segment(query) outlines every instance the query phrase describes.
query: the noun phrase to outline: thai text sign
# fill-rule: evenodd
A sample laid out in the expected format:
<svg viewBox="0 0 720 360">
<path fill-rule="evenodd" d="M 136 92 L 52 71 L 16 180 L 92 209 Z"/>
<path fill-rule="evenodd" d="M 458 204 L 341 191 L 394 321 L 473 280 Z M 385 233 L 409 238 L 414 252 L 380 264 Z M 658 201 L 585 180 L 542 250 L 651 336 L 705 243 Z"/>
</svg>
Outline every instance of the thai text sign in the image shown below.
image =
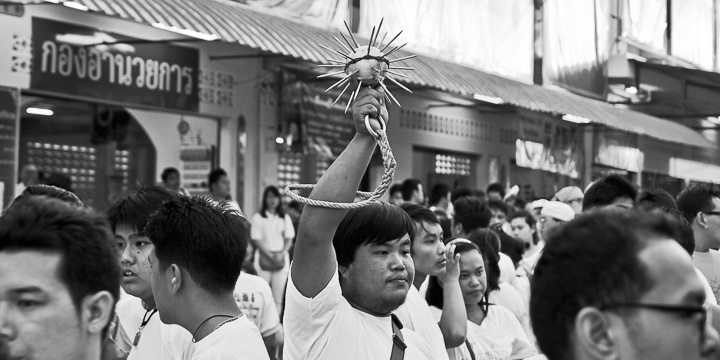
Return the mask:
<svg viewBox="0 0 720 360">
<path fill-rule="evenodd" d="M 191 111 L 198 111 L 198 50 L 159 43 L 133 43 L 130 38 L 90 28 L 42 19 L 33 18 L 33 58 L 31 88 L 82 96 L 164 108 Z M 92 45 L 101 43 L 105 45 Z"/>
<path fill-rule="evenodd" d="M 543 170 L 575 178 L 579 177 L 581 153 L 581 144 L 582 134 L 580 128 L 552 119 L 547 119 L 538 114 L 532 117 L 521 115 L 519 123 L 519 137 L 516 141 L 516 165 L 523 167 Z"/>
</svg>

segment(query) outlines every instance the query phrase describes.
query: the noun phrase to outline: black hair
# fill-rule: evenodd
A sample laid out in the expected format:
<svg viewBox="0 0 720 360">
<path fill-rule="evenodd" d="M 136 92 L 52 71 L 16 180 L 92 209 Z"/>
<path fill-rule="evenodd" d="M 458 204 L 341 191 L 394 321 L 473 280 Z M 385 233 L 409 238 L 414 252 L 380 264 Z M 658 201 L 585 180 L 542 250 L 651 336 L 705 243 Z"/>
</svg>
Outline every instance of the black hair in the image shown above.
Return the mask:
<svg viewBox="0 0 720 360">
<path fill-rule="evenodd" d="M 46 185 L 57 187 L 70 192 L 73 192 L 72 185 L 72 179 L 67 175 L 62 173 L 56 172 L 52 172 L 43 180 Z"/>
<path fill-rule="evenodd" d="M 487 202 L 489 208 L 498 211 L 498 210 L 502 212 L 508 217 L 511 213 L 510 209 L 508 205 L 508 204 L 501 200 L 497 199 L 489 199 Z"/>
<path fill-rule="evenodd" d="M 488 194 L 491 192 L 498 192 L 499 194 L 502 199 L 505 195 L 505 189 L 503 185 L 499 183 L 491 183 L 486 189 L 486 194 Z"/>
<path fill-rule="evenodd" d="M 266 187 L 263 193 L 260 214 L 263 218 L 267 218 L 267 195 L 271 194 L 275 195 L 279 200 L 277 208 L 275 211 L 278 217 L 282 218 L 283 220 L 285 216 L 285 212 L 281 203 L 282 197 L 279 190 L 276 186 L 271 185 Z"/>
<path fill-rule="evenodd" d="M 111 229 L 114 233 L 119 226 L 128 226 L 139 233 L 143 233 L 146 225 L 150 216 L 158 210 L 164 202 L 177 198 L 180 195 L 161 186 L 141 186 L 134 190 L 124 195 L 113 204 L 107 211 Z"/>
<path fill-rule="evenodd" d="M 508 218 L 508 222 L 512 222 L 512 220 L 519 218 L 523 218 L 528 226 L 533 230 L 534 230 L 533 235 L 533 244 L 537 244 L 540 240 L 536 226 L 537 222 L 534 216 L 529 212 L 525 210 L 521 210 L 513 213 Z"/>
<path fill-rule="evenodd" d="M 500 242 L 500 251 L 511 259 L 515 268 L 518 268 L 519 262 L 523 259 L 523 255 L 529 245 L 522 241 L 504 232 L 502 225 L 498 223 L 491 226 L 490 229 L 494 231 L 499 238 Z"/>
<path fill-rule="evenodd" d="M 430 193 L 429 201 L 430 205 L 434 205 L 444 198 L 448 198 L 451 190 L 448 185 L 442 183 L 438 183 L 433 186 Z"/>
<path fill-rule="evenodd" d="M 404 203 L 400 205 L 400 208 L 408 214 L 412 220 L 419 223 L 422 222 L 426 222 L 430 224 L 439 224 L 439 220 L 434 212 L 423 206 L 411 203 Z"/>
<path fill-rule="evenodd" d="M 675 239 L 681 246 L 686 251 L 692 256 L 694 252 L 695 248 L 695 244 L 694 231 L 691 226 L 689 222 L 681 215 L 677 214 L 676 217 L 679 223 L 680 235 Z"/>
<path fill-rule="evenodd" d="M 612 174 L 601 178 L 595 182 L 590 187 L 585 194 L 583 200 L 583 212 L 595 207 L 599 207 L 612 204 L 617 198 L 628 197 L 633 203 L 636 199 L 638 194 L 637 187 L 624 177 L 616 174 Z"/>
<path fill-rule="evenodd" d="M 172 167 L 168 167 L 164 169 L 161 174 L 161 180 L 164 182 L 166 182 L 168 177 L 172 174 L 176 174 L 179 178 L 180 174 L 177 168 Z"/>
<path fill-rule="evenodd" d="M 411 200 L 413 192 L 419 189 L 420 184 L 421 186 L 421 181 L 417 179 L 413 178 L 405 179 L 402 183 L 402 193 L 404 201 L 408 201 Z"/>
<path fill-rule="evenodd" d="M 443 240 L 446 241 L 452 236 L 452 221 L 445 210 L 441 209 L 436 209 L 433 211 L 436 216 L 443 231 Z"/>
<path fill-rule="evenodd" d="M 414 237 L 414 223 L 407 213 L 395 205 L 384 203 L 374 203 L 364 207 L 349 210 L 339 225 L 333 237 L 333 243 L 336 254 L 338 265 L 346 267 L 354 261 L 356 251 L 362 246 L 369 244 L 383 244 L 401 238 L 407 234 L 412 241 Z"/>
<path fill-rule="evenodd" d="M 250 237 L 250 223 L 237 212 L 230 209 L 225 202 L 218 204 L 205 197 L 188 197 L 180 196 L 162 204 L 160 208 L 150 219 L 145 228 L 145 233 L 154 245 L 154 251 L 162 270 L 174 263 L 186 269 L 202 289 L 214 294 L 232 292 L 239 277 Z"/>
<path fill-rule="evenodd" d="M 479 198 L 471 196 L 472 197 L 463 197 L 453 202 L 455 212 L 453 222 L 462 224 L 463 230 L 466 234 L 478 228 L 488 228 L 492 215 L 492 214 L 486 203 Z"/>
<path fill-rule="evenodd" d="M 44 197 L 57 199 L 64 202 L 77 207 L 83 207 L 82 201 L 73 193 L 67 190 L 57 187 L 49 185 L 38 184 L 36 185 L 30 185 L 18 196 L 12 202 L 11 206 L 30 197 Z"/>
<path fill-rule="evenodd" d="M 499 285 L 500 269 L 499 264 L 500 240 L 497 234 L 493 231 L 489 229 L 476 229 L 467 235 L 466 238 L 475 244 L 485 256 L 488 261 L 485 265 L 487 269 L 487 279 L 488 287 L 487 292 L 499 290 Z"/>
<path fill-rule="evenodd" d="M 451 193 L 451 197 L 453 201 L 453 202 L 467 196 L 476 196 L 470 188 L 464 187 L 454 189 Z M 481 195 L 483 196 L 477 195 L 479 197 L 484 197 L 484 193 Z"/>
<path fill-rule="evenodd" d="M 488 267 L 489 262 L 485 252 L 484 252 L 475 244 L 471 242 L 470 243 L 463 241 L 458 241 L 454 243 L 455 245 L 455 253 L 452 255 L 467 253 L 471 251 L 478 251 L 482 258 L 485 266 L 488 285 L 488 289 L 486 289 L 480 304 L 486 314 L 490 304 L 488 299 L 490 291 L 489 289 L 490 277 L 490 273 Z M 438 278 L 435 276 L 429 276 L 428 281 L 428 287 L 425 297 L 429 306 L 433 306 L 442 309 L 444 305 L 443 293 L 443 289 L 439 282 Z"/>
<path fill-rule="evenodd" d="M 55 199 L 43 197 L 31 197 L 12 205 L 0 218 L 0 251 L 31 251 L 59 253 L 61 257 L 58 273 L 61 282 L 67 287 L 75 309 L 79 312 L 84 297 L 106 290 L 113 296 L 115 303 L 119 299 L 120 279 L 120 267 L 107 220 L 99 214 Z M 104 330 L 106 332 L 112 318 L 111 316 Z"/>
<path fill-rule="evenodd" d="M 224 169 L 220 168 L 216 168 L 211 171 L 208 176 L 208 186 L 211 190 L 213 185 L 219 181 L 222 176 L 227 176 L 227 172 Z"/>
<path fill-rule="evenodd" d="M 693 184 L 688 187 L 679 194 L 677 198 L 677 205 L 682 215 L 688 222 L 692 223 L 699 212 L 714 211 L 713 197 L 720 198 L 720 193 L 713 185 L 707 184 Z"/>
<path fill-rule="evenodd" d="M 646 210 L 659 209 L 666 213 L 678 213 L 679 211 L 678 205 L 672 195 L 663 189 L 657 188 L 642 191 L 638 197 L 637 202 L 637 207 Z"/>
<path fill-rule="evenodd" d="M 572 358 L 572 343 L 574 322 L 579 311 L 585 307 L 599 307 L 612 302 L 635 302 L 654 285 L 637 254 L 651 242 L 666 238 L 677 239 L 679 235 L 676 220 L 664 214 L 606 209 L 598 209 L 581 215 L 553 233 L 537 263 L 531 283 L 530 318 L 539 346 L 550 360 L 568 360 Z"/>
<path fill-rule="evenodd" d="M 396 183 L 390 187 L 388 192 L 389 196 L 391 196 L 395 193 L 397 192 L 401 192 L 402 194 L 402 184 Z"/>
<path fill-rule="evenodd" d="M 515 209 L 520 210 L 524 210 L 527 205 L 527 201 L 519 197 L 515 197 L 514 202 L 513 200 L 512 205 Z"/>
</svg>

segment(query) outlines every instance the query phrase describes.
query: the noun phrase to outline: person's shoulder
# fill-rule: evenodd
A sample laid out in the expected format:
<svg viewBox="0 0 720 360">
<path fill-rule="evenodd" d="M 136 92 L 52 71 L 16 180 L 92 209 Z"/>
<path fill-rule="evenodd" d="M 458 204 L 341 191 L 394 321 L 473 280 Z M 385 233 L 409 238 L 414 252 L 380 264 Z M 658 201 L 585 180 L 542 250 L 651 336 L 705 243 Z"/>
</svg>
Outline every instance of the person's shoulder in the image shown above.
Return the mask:
<svg viewBox="0 0 720 360">
<path fill-rule="evenodd" d="M 497 305 L 497 304 L 489 307 L 488 313 L 488 317 L 497 321 L 509 321 L 513 320 L 517 321 L 516 317 L 511 310 L 506 307 L 502 305 Z"/>
<path fill-rule="evenodd" d="M 259 276 L 248 273 L 243 271 L 239 277 L 237 283 L 238 286 L 242 285 L 247 286 L 251 286 L 254 288 L 266 288 L 270 289 L 270 287 L 266 280 L 265 280 Z"/>
</svg>

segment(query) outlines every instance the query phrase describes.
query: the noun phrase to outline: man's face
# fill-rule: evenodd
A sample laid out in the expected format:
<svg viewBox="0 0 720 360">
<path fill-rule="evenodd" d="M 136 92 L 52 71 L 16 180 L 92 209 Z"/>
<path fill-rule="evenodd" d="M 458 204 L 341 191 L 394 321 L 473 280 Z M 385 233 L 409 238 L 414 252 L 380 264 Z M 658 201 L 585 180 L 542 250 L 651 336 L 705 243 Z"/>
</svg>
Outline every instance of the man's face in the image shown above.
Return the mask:
<svg viewBox="0 0 720 360">
<path fill-rule="evenodd" d="M 488 200 L 496 199 L 497 200 L 503 200 L 501 193 L 495 191 L 491 191 L 487 193 Z"/>
<path fill-rule="evenodd" d="M 443 241 L 443 232 L 440 224 L 430 224 L 426 222 L 416 223 L 416 236 L 412 246 L 412 257 L 415 267 L 415 272 L 427 275 L 437 276 L 444 273 L 446 264 L 445 253 L 445 247 Z"/>
<path fill-rule="evenodd" d="M 152 250 L 153 246 L 148 238 L 129 226 L 123 225 L 119 225 L 116 229 L 114 238 L 118 251 L 121 268 L 121 285 L 125 292 L 141 299 L 150 307 L 154 306 L 154 302 L 151 284 L 152 269 L 148 258 Z"/>
<path fill-rule="evenodd" d="M 498 209 L 492 208 L 490 208 L 491 213 L 491 217 L 490 224 L 491 226 L 498 223 L 502 224 L 506 222 L 507 215 L 502 211 Z"/>
<path fill-rule="evenodd" d="M 413 193 L 412 201 L 417 204 L 423 204 L 424 202 L 424 194 L 423 189 L 421 184 L 418 184 L 417 188 Z"/>
<path fill-rule="evenodd" d="M 165 187 L 175 190 L 177 190 L 180 186 L 180 179 L 177 173 L 173 172 L 172 172 L 168 174 L 164 183 Z"/>
<path fill-rule="evenodd" d="M 355 254 L 354 261 L 345 268 L 341 268 L 343 295 L 351 302 L 368 312 L 376 314 L 386 314 L 398 308 L 405 300 L 408 291 L 412 284 L 415 270 L 413 260 L 411 256 L 411 240 L 407 234 L 401 238 L 381 244 L 367 244 L 359 247 Z"/>
<path fill-rule="evenodd" d="M 389 201 L 391 204 L 398 205 L 398 206 L 402 204 L 404 202 L 401 191 L 397 191 L 393 193 L 392 193 L 390 198 Z"/>
<path fill-rule="evenodd" d="M 462 254 L 460 261 L 460 275 L 459 280 L 464 302 L 466 305 L 480 303 L 487 288 L 487 277 L 483 259 L 480 253 L 476 249 Z"/>
<path fill-rule="evenodd" d="M 618 348 L 620 353 L 619 359 L 655 360 L 698 359 L 716 358 L 720 352 L 720 338 L 709 322 L 702 318 L 702 314 L 693 314 L 640 308 L 633 309 L 630 317 L 621 317 L 622 328 L 616 338 L 620 343 Z M 646 268 L 653 287 L 636 302 L 643 304 L 657 304 L 674 306 L 701 307 L 706 299 L 703 287 L 693 268 L 691 261 L 686 252 L 674 241 L 669 239 L 651 244 L 640 252 L 638 256 Z"/>
<path fill-rule="evenodd" d="M 223 176 L 225 175 L 219 177 L 218 181 L 214 184 L 212 190 L 214 196 L 221 197 L 225 198 L 230 196 L 230 181 L 227 176 Z"/>
<path fill-rule="evenodd" d="M 716 197 L 712 198 L 713 209 L 708 213 L 702 213 L 707 224 L 707 228 L 703 230 L 705 230 L 709 236 L 708 237 L 711 241 L 710 248 L 716 249 L 720 247 L 720 215 L 714 214 L 711 212 L 720 212 L 720 199 Z"/>
<path fill-rule="evenodd" d="M 542 238 L 546 241 L 547 241 L 549 234 L 550 230 L 560 224 L 562 224 L 562 222 L 555 219 L 551 217 L 543 215 L 541 215 L 539 222 L 540 226 L 540 230 L 542 235 Z"/>
<path fill-rule="evenodd" d="M 535 233 L 535 229 L 529 226 L 524 218 L 514 218 L 510 223 L 513 237 L 524 242 L 529 245 L 531 245 L 534 243 L 533 234 Z"/>
<path fill-rule="evenodd" d="M 59 268 L 62 258 L 60 254 L 47 252 L 29 251 L 8 252 L 3 250 L 0 255 L 0 341 L 5 342 L 9 353 L 9 359 L 38 360 L 71 359 L 84 359 L 89 340 L 87 331 L 74 305 L 69 291 L 59 276 Z"/>
</svg>

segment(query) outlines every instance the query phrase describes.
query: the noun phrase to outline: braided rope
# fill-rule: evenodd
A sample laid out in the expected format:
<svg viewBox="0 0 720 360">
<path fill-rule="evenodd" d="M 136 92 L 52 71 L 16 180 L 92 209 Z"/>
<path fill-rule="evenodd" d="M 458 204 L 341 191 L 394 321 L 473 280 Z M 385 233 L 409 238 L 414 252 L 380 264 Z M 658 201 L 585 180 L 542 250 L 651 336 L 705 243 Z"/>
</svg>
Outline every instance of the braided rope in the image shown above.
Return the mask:
<svg viewBox="0 0 720 360">
<path fill-rule="evenodd" d="M 288 185 L 285 189 L 286 193 L 294 200 L 306 204 L 313 206 L 336 209 L 354 209 L 363 207 L 379 200 L 392 184 L 396 167 L 396 162 L 387 138 L 387 134 L 385 130 L 384 122 L 381 120 L 381 129 L 375 131 L 369 127 L 368 118 L 366 116 L 366 126 L 375 139 L 380 149 L 383 160 L 384 172 L 381 183 L 373 192 L 357 192 L 358 195 L 367 199 L 352 203 L 346 203 L 316 200 L 303 197 L 293 191 L 303 189 L 314 189 L 316 184 L 298 184 Z"/>
</svg>

